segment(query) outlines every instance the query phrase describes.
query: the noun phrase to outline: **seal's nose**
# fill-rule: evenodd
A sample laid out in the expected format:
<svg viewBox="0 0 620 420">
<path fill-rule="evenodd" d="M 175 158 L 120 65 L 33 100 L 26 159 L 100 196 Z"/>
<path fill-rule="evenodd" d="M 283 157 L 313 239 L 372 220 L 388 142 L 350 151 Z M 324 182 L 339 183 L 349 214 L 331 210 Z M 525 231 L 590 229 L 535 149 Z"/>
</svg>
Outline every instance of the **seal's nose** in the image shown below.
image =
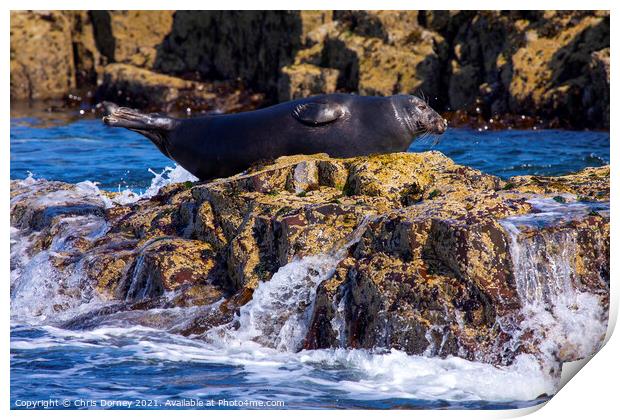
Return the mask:
<svg viewBox="0 0 620 420">
<path fill-rule="evenodd" d="M 436 118 L 433 122 L 433 130 L 435 134 L 442 134 L 446 131 L 447 127 L 447 120 L 443 118 L 439 117 L 440 118 Z"/>
</svg>

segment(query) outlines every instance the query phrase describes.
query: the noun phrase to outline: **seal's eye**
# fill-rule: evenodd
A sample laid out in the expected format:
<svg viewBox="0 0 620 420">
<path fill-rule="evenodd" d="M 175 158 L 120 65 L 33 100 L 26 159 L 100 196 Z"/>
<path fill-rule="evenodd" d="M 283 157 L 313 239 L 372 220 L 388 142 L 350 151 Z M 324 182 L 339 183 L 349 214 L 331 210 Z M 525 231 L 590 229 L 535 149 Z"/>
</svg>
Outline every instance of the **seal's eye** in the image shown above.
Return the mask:
<svg viewBox="0 0 620 420">
<path fill-rule="evenodd" d="M 428 107 L 424 104 L 420 104 L 422 105 L 418 105 L 417 108 L 422 111 L 426 110 L 427 108 Z"/>
</svg>

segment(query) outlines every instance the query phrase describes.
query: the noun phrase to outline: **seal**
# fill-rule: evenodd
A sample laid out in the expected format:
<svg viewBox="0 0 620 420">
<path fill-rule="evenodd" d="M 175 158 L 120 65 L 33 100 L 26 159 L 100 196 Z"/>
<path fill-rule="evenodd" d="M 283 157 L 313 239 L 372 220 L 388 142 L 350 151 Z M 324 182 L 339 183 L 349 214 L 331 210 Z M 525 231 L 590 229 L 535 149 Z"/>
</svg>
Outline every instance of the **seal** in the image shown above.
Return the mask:
<svg viewBox="0 0 620 420">
<path fill-rule="evenodd" d="M 409 95 L 397 95 L 386 97 L 352 95 L 348 94 L 327 94 L 282 103 L 258 110 L 234 114 L 224 114 L 184 119 L 180 119 L 158 114 L 148 114 L 109 103 L 105 105 L 110 114 L 103 118 L 104 123 L 113 127 L 123 127 L 142 134 L 151 140 L 163 154 L 172 159 L 201 180 L 228 176 L 244 171 L 256 162 L 274 159 L 286 155 L 326 153 L 332 157 L 342 158 L 374 154 L 406 151 L 413 140 L 424 134 L 442 134 L 447 129 L 447 122 L 422 99 Z"/>
</svg>

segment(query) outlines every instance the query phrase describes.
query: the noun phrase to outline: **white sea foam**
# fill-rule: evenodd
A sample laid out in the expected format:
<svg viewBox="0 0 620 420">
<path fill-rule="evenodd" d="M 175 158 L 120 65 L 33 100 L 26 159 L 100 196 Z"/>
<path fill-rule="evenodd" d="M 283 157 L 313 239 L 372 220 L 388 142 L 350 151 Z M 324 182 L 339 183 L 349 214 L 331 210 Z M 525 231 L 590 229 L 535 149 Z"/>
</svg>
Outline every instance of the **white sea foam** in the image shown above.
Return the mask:
<svg viewBox="0 0 620 420">
<path fill-rule="evenodd" d="M 14 318 L 38 323 L 62 321 L 97 306 L 100 302 L 98 295 L 88 283 L 82 269 L 84 259 L 76 263 L 69 263 L 65 270 L 56 269 L 56 263 L 69 257 L 62 252 L 72 251 L 73 241 L 77 238 L 92 241 L 104 235 L 108 231 L 108 226 L 104 219 L 96 215 L 64 216 L 56 223 L 57 231 L 49 248 L 30 257 L 27 252 L 36 234 L 27 234 L 16 227 L 11 230 L 11 314 Z M 160 173 L 152 172 L 154 177 L 149 188 L 144 193 L 134 193 L 127 190 L 113 198 L 101 191 L 96 183 L 89 181 L 77 183 L 74 190 L 62 190 L 47 192 L 37 197 L 31 206 L 38 207 L 62 206 L 73 202 L 108 208 L 118 204 L 125 204 L 153 196 L 163 187 L 171 183 L 198 180 L 180 166 L 173 167 L 168 167 Z M 43 186 L 43 179 L 37 179 L 30 172 L 28 177 L 21 182 L 32 189 L 24 194 L 36 193 L 38 184 Z M 12 199 L 19 200 L 21 195 Z"/>
<path fill-rule="evenodd" d="M 46 194 L 44 198 L 48 201 L 47 205 L 53 205 L 53 200 L 60 202 L 65 201 L 74 196 L 82 198 L 95 198 L 101 200 L 107 208 L 111 207 L 116 204 L 124 205 L 133 203 L 141 199 L 146 199 L 154 196 L 164 187 L 171 184 L 189 181 L 194 182 L 199 181 L 196 177 L 179 165 L 175 164 L 174 167 L 166 167 L 159 173 L 151 169 L 147 169 L 153 176 L 149 187 L 143 191 L 135 191 L 129 188 L 121 189 L 119 185 L 117 193 L 112 196 L 105 194 L 99 187 L 99 183 L 87 180 L 75 184 L 76 188 L 76 192 L 65 190 L 57 191 L 53 193 Z M 46 179 L 40 178 L 35 178 L 33 173 L 28 172 L 28 177 L 20 181 L 22 184 L 35 186 Z"/>
<path fill-rule="evenodd" d="M 92 288 L 82 270 L 82 261 L 62 271 L 57 269 L 54 265 L 55 251 L 44 251 L 37 254 L 24 265 L 20 270 L 19 276 L 14 280 L 11 290 L 11 317 L 16 320 L 32 323 L 49 323 L 59 322 L 100 306 L 102 302 Z"/>
<path fill-rule="evenodd" d="M 106 327 L 88 331 L 71 331 L 50 327 L 43 327 L 47 335 L 26 341 L 18 339 L 10 343 L 13 350 L 50 349 L 54 347 L 99 348 L 113 347 L 123 351 L 126 362 L 135 362 L 136 358 L 151 361 L 223 364 L 242 368 L 247 382 L 268 383 L 274 390 L 294 387 L 301 394 L 327 394 L 335 392 L 353 399 L 377 400 L 391 398 L 406 398 L 428 400 L 467 401 L 526 401 L 554 392 L 556 384 L 554 379 L 544 374 L 535 358 L 525 355 L 519 356 L 512 366 L 498 367 L 454 357 L 443 359 L 408 355 L 404 352 L 393 350 L 375 354 L 367 350 L 335 349 L 302 351 L 297 353 L 284 352 L 263 346 L 253 341 L 240 342 L 232 347 L 216 343 L 206 345 L 198 341 L 166 333 L 160 330 L 135 326 L 130 328 Z M 210 387 L 209 392 L 213 395 L 214 389 Z"/>
<path fill-rule="evenodd" d="M 151 169 L 148 170 L 154 176 L 149 187 L 142 193 L 127 189 L 121 190 L 120 187 L 117 195 L 112 199 L 115 203 L 123 205 L 133 203 L 141 199 L 150 198 L 156 195 L 160 189 L 170 184 L 189 181 L 192 182 L 198 181 L 198 178 L 193 175 L 182 167 L 175 164 L 174 168 L 172 167 L 166 167 L 160 174 Z"/>
<path fill-rule="evenodd" d="M 252 300 L 241 308 L 239 319 L 240 328 L 234 332 L 234 339 L 241 341 L 254 340 L 266 346 L 275 348 L 282 351 L 294 352 L 300 349 L 306 334 L 312 313 L 317 287 L 321 282 L 332 275 L 339 259 L 330 255 L 320 255 L 302 258 L 280 268 L 270 281 L 261 283 L 254 292 Z"/>
<path fill-rule="evenodd" d="M 36 233 L 25 235 L 18 228 L 11 231 L 11 318 L 37 323 L 52 322 L 76 315 L 90 307 L 99 305 L 100 301 L 83 272 L 84 258 L 75 263 L 68 262 L 72 257 L 65 252 L 73 250 L 73 243 L 77 238 L 93 241 L 105 234 L 109 227 L 103 218 L 95 215 L 69 216 L 61 218 L 56 225 L 59 232 L 53 238 L 49 248 L 30 257 L 26 251 L 34 239 Z M 66 270 L 60 270 L 55 266 L 67 262 Z"/>
</svg>

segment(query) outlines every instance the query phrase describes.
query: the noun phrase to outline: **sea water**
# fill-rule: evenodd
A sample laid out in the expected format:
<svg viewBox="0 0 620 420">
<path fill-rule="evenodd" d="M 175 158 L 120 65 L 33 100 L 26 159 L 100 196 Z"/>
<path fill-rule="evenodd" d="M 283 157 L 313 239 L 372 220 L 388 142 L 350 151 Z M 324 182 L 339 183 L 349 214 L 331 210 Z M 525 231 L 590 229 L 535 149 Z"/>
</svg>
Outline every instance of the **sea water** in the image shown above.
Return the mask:
<svg viewBox="0 0 620 420">
<path fill-rule="evenodd" d="M 22 269 L 30 272 L 13 272 L 11 280 L 20 284 L 12 296 L 11 325 L 11 405 L 21 409 L 29 401 L 59 401 L 50 408 L 143 408 L 261 408 L 316 408 L 505 408 L 529 406 L 542 402 L 555 391 L 556 380 L 544 374 L 535 358 L 522 354 L 510 367 L 498 367 L 451 357 L 444 359 L 409 355 L 389 348 L 375 351 L 343 349 L 299 351 L 299 339 L 306 327 L 316 288 L 322 279 L 328 277 L 344 254 L 339 249 L 329 254 L 298 259 L 280 268 L 270 281 L 262 283 L 238 316 L 239 328 L 221 327 L 198 339 L 176 335 L 174 327 L 200 308 L 151 309 L 152 314 L 164 315 L 171 321 L 165 327 L 151 328 L 131 324 L 131 313 L 109 315 L 87 329 L 64 329 L 45 306 L 55 304 L 53 274 L 44 254 L 24 263 Z M 90 118 L 63 125 L 29 119 L 11 120 L 11 179 L 26 179 L 35 185 L 41 178 L 79 183 L 87 194 L 98 188 L 122 192 L 117 202 L 124 203 L 153 195 L 164 184 L 196 179 L 167 159 L 143 137 L 125 130 L 111 129 Z M 456 161 L 502 177 L 525 174 L 556 175 L 609 163 L 609 133 L 598 132 L 538 131 L 505 131 L 483 132 L 450 128 L 436 145 L 431 140 L 412 144 L 410 151 L 439 150 Z M 594 327 L 601 326 L 597 303 L 579 294 L 581 309 L 579 321 Z M 67 303 L 75 315 L 103 305 L 85 291 Z M 67 220 L 67 229 L 79 228 L 94 236 L 105 233 L 101 220 Z M 532 299 L 531 309 L 542 295 L 524 264 L 522 283 L 524 299 Z M 527 220 L 508 220 L 506 227 L 518 240 L 518 226 Z M 22 237 L 14 230 L 12 253 L 18 260 Z M 69 280 L 80 286 L 79 269 Z M 527 252 L 523 243 L 512 252 Z M 537 317 L 553 316 L 539 311 Z"/>
</svg>

